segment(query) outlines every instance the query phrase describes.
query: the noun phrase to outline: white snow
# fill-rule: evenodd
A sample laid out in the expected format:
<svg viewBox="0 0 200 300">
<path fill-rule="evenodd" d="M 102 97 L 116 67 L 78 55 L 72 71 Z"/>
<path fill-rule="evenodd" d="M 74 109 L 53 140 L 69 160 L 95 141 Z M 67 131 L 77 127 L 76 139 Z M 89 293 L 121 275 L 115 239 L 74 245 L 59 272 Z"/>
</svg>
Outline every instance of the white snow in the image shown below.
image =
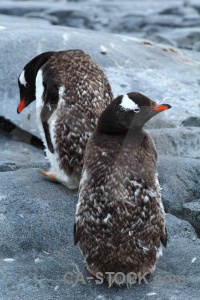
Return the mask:
<svg viewBox="0 0 200 300">
<path fill-rule="evenodd" d="M 6 258 L 2 260 L 5 262 L 12 262 L 16 260 L 13 258 Z"/>
</svg>

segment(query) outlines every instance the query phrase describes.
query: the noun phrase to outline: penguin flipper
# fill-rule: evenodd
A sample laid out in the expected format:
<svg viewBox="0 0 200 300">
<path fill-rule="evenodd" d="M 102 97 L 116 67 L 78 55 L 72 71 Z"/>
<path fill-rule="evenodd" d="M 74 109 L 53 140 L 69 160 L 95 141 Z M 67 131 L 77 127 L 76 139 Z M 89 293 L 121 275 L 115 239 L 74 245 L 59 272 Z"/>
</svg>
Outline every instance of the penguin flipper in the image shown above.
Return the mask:
<svg viewBox="0 0 200 300">
<path fill-rule="evenodd" d="M 165 233 L 164 231 L 160 238 L 161 242 L 165 248 L 167 245 L 167 241 L 168 239 L 167 234 L 167 230 L 165 226 Z"/>
<path fill-rule="evenodd" d="M 54 153 L 54 148 L 52 143 L 51 138 L 49 127 L 49 122 L 48 122 L 50 118 L 56 109 L 57 108 L 58 98 L 58 90 L 57 85 L 51 82 L 45 83 L 44 81 L 44 89 L 43 98 L 44 104 L 42 108 L 41 113 L 40 115 L 43 126 L 43 128 L 45 135 L 46 141 L 50 152 L 53 153 Z"/>
<path fill-rule="evenodd" d="M 54 153 L 54 150 L 53 145 L 51 139 L 50 133 L 49 130 L 49 126 L 48 122 L 44 121 L 46 122 L 43 122 L 43 127 L 44 131 L 47 144 L 50 152 L 53 153 Z"/>
<path fill-rule="evenodd" d="M 80 238 L 80 234 L 78 230 L 77 223 L 74 223 L 74 245 L 75 245 L 79 242 Z"/>
</svg>

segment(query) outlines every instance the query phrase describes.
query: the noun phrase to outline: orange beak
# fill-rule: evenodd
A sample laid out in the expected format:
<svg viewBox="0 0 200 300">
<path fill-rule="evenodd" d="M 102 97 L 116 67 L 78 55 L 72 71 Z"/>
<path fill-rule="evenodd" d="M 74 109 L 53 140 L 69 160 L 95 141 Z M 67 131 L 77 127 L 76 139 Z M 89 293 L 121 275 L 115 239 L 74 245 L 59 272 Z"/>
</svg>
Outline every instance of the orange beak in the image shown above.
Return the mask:
<svg viewBox="0 0 200 300">
<path fill-rule="evenodd" d="M 168 109 L 172 107 L 171 106 L 167 104 L 161 104 L 163 105 L 158 105 L 154 107 L 153 106 L 153 110 L 159 111 L 160 112 Z"/>
<path fill-rule="evenodd" d="M 25 108 L 25 100 L 22 98 L 18 106 L 17 111 L 18 114 L 22 112 L 21 111 Z"/>
</svg>

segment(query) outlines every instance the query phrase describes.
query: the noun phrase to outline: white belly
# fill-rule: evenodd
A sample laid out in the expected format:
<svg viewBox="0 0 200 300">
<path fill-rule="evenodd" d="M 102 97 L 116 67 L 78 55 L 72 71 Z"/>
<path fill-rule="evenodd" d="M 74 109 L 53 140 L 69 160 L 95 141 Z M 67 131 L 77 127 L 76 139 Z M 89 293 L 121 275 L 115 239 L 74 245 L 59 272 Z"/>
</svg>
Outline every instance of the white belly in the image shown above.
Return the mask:
<svg viewBox="0 0 200 300">
<path fill-rule="evenodd" d="M 49 161 L 51 166 L 49 172 L 49 173 L 54 174 L 56 175 L 56 179 L 66 185 L 67 185 L 68 188 L 73 189 L 78 187 L 79 181 L 74 175 L 68 176 L 60 167 L 60 163 L 58 155 L 56 142 L 55 137 L 55 128 L 57 117 L 57 110 L 62 103 L 62 93 L 64 92 L 64 88 L 62 87 L 60 88 L 59 93 L 59 102 L 57 108 L 52 115 L 48 121 L 49 126 L 49 130 L 52 144 L 54 149 L 54 153 L 51 153 L 49 149 L 47 144 L 43 127 L 40 114 L 41 114 L 42 108 L 44 103 L 43 102 L 43 94 L 44 90 L 42 74 L 42 70 L 39 70 L 36 77 L 36 111 L 37 121 L 38 123 L 41 136 L 45 149 L 46 157 Z"/>
</svg>

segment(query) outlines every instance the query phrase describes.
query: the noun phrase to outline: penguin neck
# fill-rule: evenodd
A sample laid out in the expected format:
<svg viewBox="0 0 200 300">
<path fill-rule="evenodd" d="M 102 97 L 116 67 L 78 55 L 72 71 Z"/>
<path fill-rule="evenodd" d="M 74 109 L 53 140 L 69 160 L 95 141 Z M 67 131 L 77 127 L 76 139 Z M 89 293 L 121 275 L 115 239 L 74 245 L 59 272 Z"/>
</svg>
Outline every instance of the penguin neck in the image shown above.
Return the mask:
<svg viewBox="0 0 200 300">
<path fill-rule="evenodd" d="M 49 59 L 55 52 L 46 52 L 37 56 L 30 61 L 25 67 L 27 69 L 28 75 L 28 81 L 31 86 L 34 86 L 34 92 L 36 89 L 36 80 L 37 74 L 39 70 Z"/>
<path fill-rule="evenodd" d="M 105 129 L 101 127 L 102 128 L 97 127 L 95 131 L 98 136 L 103 136 L 105 135 L 109 137 L 109 139 L 113 139 L 118 140 L 118 142 L 124 146 L 130 144 L 136 149 L 140 149 L 141 146 L 147 134 L 147 132 L 142 128 L 137 127 L 133 127 L 126 129 L 122 129 L 124 128 L 118 129 L 114 128 L 113 132 L 112 129 L 112 127 L 109 127 L 109 131 L 106 127 Z"/>
<path fill-rule="evenodd" d="M 112 135 L 122 135 L 126 136 L 129 135 L 137 137 L 144 135 L 145 131 L 144 132 L 143 127 L 132 127 L 132 126 L 128 128 L 125 125 L 124 127 L 119 124 L 115 124 L 112 122 L 107 123 L 99 122 L 99 123 L 97 127 L 97 131 L 100 132 Z"/>
<path fill-rule="evenodd" d="M 146 135 L 147 134 L 145 130 L 142 129 L 144 128 L 133 127 L 132 128 L 128 128 L 130 129 L 126 132 L 125 139 L 129 144 L 130 141 L 130 143 L 135 145 L 135 147 L 140 147 Z"/>
</svg>

